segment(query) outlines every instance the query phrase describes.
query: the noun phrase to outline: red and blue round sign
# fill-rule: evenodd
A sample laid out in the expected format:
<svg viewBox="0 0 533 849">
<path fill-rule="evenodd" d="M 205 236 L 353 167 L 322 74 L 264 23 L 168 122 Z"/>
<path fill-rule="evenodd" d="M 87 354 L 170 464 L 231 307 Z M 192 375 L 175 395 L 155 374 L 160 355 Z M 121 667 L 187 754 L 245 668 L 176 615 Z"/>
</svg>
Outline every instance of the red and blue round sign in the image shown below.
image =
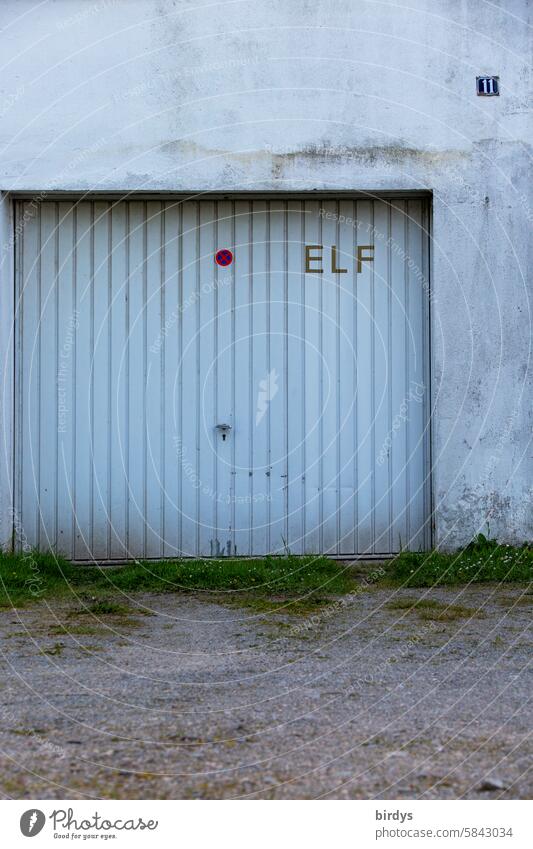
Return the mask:
<svg viewBox="0 0 533 849">
<path fill-rule="evenodd" d="M 215 262 L 220 266 L 224 267 L 228 266 L 232 263 L 233 259 L 233 254 L 231 250 L 227 249 L 221 249 L 216 252 L 215 257 Z"/>
</svg>

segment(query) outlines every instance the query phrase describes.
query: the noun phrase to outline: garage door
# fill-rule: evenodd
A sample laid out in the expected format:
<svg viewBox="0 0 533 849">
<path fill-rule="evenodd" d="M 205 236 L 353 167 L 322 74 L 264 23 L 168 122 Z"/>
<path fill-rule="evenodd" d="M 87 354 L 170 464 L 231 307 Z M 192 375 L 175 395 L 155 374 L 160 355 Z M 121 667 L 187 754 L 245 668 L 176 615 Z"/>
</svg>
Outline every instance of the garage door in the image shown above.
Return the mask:
<svg viewBox="0 0 533 849">
<path fill-rule="evenodd" d="M 81 560 L 284 553 L 379 554 L 428 545 L 427 413 L 428 359 L 428 211 L 424 200 L 256 200 L 237 200 L 20 203 L 17 254 L 17 540 Z"/>
</svg>

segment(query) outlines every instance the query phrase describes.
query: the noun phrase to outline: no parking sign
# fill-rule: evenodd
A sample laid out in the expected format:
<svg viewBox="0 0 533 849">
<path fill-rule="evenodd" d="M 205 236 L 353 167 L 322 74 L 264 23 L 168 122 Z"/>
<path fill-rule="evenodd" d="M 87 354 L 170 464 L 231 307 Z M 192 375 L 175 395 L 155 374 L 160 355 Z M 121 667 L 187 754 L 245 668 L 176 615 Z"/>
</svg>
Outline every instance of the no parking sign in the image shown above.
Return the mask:
<svg viewBox="0 0 533 849">
<path fill-rule="evenodd" d="M 215 255 L 215 262 L 220 266 L 225 267 L 230 265 L 233 261 L 233 254 L 231 250 L 227 249 L 222 249 L 217 251 Z"/>
</svg>

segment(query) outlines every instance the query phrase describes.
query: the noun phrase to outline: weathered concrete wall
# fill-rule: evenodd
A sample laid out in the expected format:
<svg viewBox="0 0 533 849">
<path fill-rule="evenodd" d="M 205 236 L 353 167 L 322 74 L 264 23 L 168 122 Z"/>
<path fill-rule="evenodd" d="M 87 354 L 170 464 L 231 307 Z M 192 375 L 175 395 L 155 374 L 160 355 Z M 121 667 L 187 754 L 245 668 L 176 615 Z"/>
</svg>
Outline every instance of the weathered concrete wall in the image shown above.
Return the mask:
<svg viewBox="0 0 533 849">
<path fill-rule="evenodd" d="M 97 190 L 230 191 L 431 189 L 433 193 L 432 359 L 433 371 L 433 472 L 437 542 L 451 547 L 486 529 L 504 541 L 533 538 L 531 430 L 531 225 L 533 218 L 531 168 L 531 4 L 525 0 L 487 5 L 471 0 L 413 0 L 408 7 L 361 0 L 234 0 L 224 3 L 141 0 L 52 0 L 47 4 L 4 1 L 0 7 L 3 70 L 0 79 L 0 188 L 9 191 Z M 500 75 L 501 97 L 480 98 L 475 95 L 475 76 L 484 73 Z"/>
</svg>

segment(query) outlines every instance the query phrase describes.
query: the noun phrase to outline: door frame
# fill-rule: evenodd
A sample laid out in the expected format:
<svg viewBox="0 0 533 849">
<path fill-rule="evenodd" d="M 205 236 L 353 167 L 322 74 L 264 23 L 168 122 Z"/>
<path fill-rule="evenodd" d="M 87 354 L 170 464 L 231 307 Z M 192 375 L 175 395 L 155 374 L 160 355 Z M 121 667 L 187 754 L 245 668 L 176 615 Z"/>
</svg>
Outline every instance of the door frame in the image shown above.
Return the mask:
<svg viewBox="0 0 533 849">
<path fill-rule="evenodd" d="M 433 192 L 429 190 L 354 191 L 350 190 L 267 192 L 263 191 L 171 192 L 137 191 L 50 191 L 45 190 L 2 192 L 0 207 L 0 232 L 3 248 L 0 266 L 4 285 L 0 286 L 0 309 L 1 321 L 0 354 L 5 365 L 1 387 L 3 452 L 0 456 L 0 544 L 4 550 L 25 551 L 28 547 L 20 520 L 19 506 L 21 465 L 19 455 L 21 440 L 18 432 L 21 388 L 19 370 L 21 352 L 18 307 L 20 292 L 19 270 L 21 265 L 19 255 L 24 234 L 24 221 L 20 218 L 18 210 L 20 202 L 94 201 L 155 200 L 180 203 L 187 200 L 233 200 L 246 199 L 271 200 L 280 199 L 311 200 L 344 199 L 379 201 L 408 199 L 425 201 L 427 212 L 427 259 L 428 291 L 425 300 L 424 335 L 424 361 L 427 372 L 424 417 L 424 497 L 426 517 L 424 532 L 426 549 L 433 547 L 436 535 L 435 508 L 435 479 L 433 464 L 435 451 L 434 392 L 433 382 L 434 368 L 434 352 L 432 343 L 434 274 L 434 253 L 432 249 L 433 217 Z M 353 555 L 333 555 L 335 559 L 366 560 L 387 559 L 385 554 Z M 5 285 L 5 281 L 11 281 L 11 285 Z"/>
</svg>

